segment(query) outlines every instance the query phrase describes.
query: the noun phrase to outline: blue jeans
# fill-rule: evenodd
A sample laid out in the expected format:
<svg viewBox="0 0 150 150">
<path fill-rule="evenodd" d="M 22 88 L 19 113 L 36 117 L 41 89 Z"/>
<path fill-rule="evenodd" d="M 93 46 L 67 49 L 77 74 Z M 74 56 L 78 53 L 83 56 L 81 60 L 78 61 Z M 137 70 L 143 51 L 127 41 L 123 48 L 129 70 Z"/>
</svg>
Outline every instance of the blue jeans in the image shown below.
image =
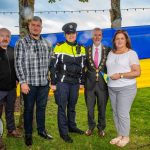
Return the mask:
<svg viewBox="0 0 150 150">
<path fill-rule="evenodd" d="M 24 124 L 25 134 L 32 134 L 32 125 L 33 117 L 34 105 L 36 101 L 36 114 L 37 128 L 38 132 L 43 132 L 45 129 L 45 113 L 47 101 L 49 89 L 49 85 L 43 86 L 33 86 L 29 85 L 30 89 L 30 90 L 29 94 L 23 94 L 24 106 Z"/>
</svg>

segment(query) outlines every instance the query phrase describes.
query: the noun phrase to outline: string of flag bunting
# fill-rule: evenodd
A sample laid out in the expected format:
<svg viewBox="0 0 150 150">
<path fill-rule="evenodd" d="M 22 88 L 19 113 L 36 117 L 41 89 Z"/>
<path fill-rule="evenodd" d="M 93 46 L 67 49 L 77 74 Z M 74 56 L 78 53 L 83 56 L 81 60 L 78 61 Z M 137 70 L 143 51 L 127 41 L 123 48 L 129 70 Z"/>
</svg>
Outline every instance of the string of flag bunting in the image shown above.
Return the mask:
<svg viewBox="0 0 150 150">
<path fill-rule="evenodd" d="M 85 12 L 87 13 L 92 12 L 96 12 L 94 13 L 99 12 L 107 12 L 111 10 L 112 9 L 105 9 L 99 10 L 93 9 L 95 10 L 67 10 L 53 11 L 35 11 L 34 13 L 39 14 L 48 13 L 46 14 L 55 13 L 57 14 L 58 13 L 80 13 Z M 132 10 L 137 11 L 141 10 L 145 11 L 146 10 L 150 10 L 150 8 L 127 8 L 125 9 L 121 9 L 121 11 L 131 11 Z M 0 14 L 4 14 L 2 15 L 9 14 L 19 14 L 19 12 L 15 11 L 0 11 Z"/>
</svg>

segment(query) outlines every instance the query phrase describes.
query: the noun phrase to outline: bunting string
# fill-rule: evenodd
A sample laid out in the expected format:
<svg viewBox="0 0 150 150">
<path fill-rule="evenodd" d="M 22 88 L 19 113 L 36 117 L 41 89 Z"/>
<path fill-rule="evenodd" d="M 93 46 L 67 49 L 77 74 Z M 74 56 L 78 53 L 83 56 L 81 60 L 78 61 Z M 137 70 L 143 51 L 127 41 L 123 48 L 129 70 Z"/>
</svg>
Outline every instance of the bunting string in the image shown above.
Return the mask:
<svg viewBox="0 0 150 150">
<path fill-rule="evenodd" d="M 57 13 L 55 14 L 60 13 L 80 13 L 87 12 L 85 13 L 93 12 L 97 13 L 95 12 L 108 12 L 112 9 L 104 9 L 98 10 L 94 9 L 92 10 L 67 10 L 53 11 L 36 11 L 33 13 L 37 14 L 41 14 L 45 13 L 49 14 L 52 13 Z M 127 8 L 125 9 L 121 9 L 121 11 L 137 11 L 141 10 L 145 11 L 146 10 L 150 10 L 150 8 Z M 0 14 L 6 15 L 7 14 L 11 14 L 9 15 L 15 14 L 19 14 L 19 12 L 15 11 L 0 11 Z"/>
</svg>

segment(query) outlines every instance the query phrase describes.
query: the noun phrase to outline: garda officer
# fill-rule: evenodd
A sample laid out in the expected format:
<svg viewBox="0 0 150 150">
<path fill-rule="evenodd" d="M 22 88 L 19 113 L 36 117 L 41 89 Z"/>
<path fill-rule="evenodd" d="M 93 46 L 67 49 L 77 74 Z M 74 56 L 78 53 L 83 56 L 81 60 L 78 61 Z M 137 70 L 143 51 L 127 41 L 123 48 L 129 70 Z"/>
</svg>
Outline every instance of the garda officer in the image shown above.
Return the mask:
<svg viewBox="0 0 150 150">
<path fill-rule="evenodd" d="M 73 141 L 68 134 L 68 132 L 72 132 L 80 134 L 84 134 L 84 132 L 78 128 L 77 127 L 75 120 L 76 113 L 75 111 L 75 107 L 77 102 L 79 90 L 79 88 L 82 84 L 82 73 L 84 65 L 85 57 L 85 48 L 77 43 L 76 40 L 77 34 L 76 32 L 77 24 L 72 22 L 64 25 L 62 28 L 65 34 L 66 41 L 57 44 L 54 50 L 53 60 L 51 62 L 51 78 L 52 90 L 54 90 L 55 99 L 56 103 L 58 106 L 58 125 L 60 136 L 65 142 L 67 142 L 72 143 Z M 67 112 L 66 114 L 66 110 L 67 108 Z"/>
</svg>

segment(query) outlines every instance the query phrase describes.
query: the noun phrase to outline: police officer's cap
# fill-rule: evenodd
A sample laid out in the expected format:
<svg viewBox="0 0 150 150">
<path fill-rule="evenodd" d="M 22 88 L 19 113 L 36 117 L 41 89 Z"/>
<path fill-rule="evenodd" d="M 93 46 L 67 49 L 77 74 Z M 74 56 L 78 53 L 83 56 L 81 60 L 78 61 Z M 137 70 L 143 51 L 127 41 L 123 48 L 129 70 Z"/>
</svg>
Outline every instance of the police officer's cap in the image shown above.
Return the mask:
<svg viewBox="0 0 150 150">
<path fill-rule="evenodd" d="M 63 26 L 62 29 L 65 33 L 65 34 L 68 33 L 66 34 L 71 33 L 75 33 L 76 32 L 77 24 L 73 22 L 69 23 L 68 23 Z"/>
</svg>

